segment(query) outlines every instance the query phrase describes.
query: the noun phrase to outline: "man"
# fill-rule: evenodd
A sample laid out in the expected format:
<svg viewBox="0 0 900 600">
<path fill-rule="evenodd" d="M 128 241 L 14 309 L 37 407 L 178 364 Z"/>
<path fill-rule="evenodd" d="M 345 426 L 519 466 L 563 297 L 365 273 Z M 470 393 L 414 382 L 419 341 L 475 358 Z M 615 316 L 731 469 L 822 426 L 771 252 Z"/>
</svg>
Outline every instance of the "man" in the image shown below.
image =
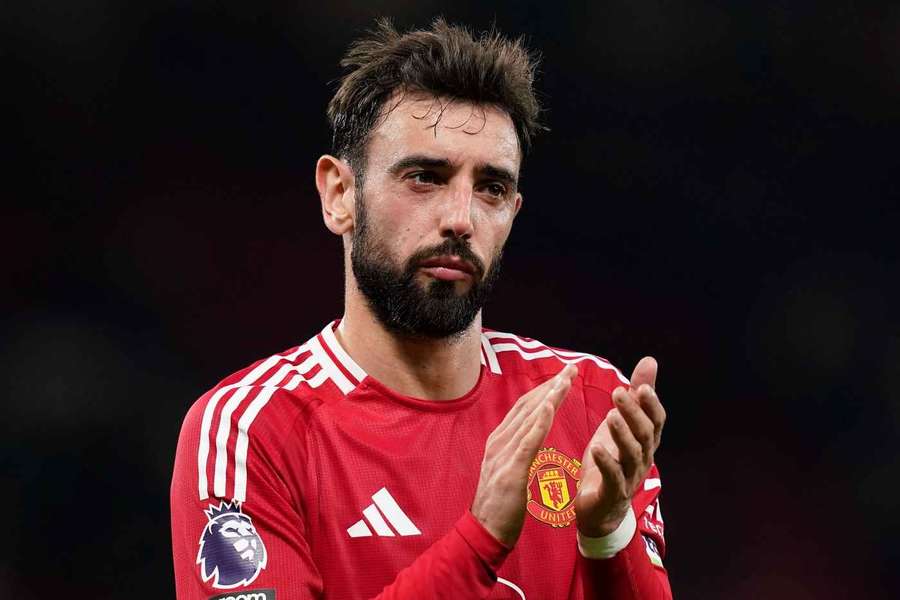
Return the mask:
<svg viewBox="0 0 900 600">
<path fill-rule="evenodd" d="M 653 459 L 666 415 L 655 392 L 656 362 L 648 358 L 638 363 L 630 383 L 607 361 L 590 355 L 547 347 L 537 341 L 481 328 L 481 307 L 498 274 L 501 252 L 523 199 L 516 186 L 522 158 L 539 125 L 532 87 L 534 63 L 521 45 L 491 33 L 477 38 L 438 19 L 429 30 L 398 34 L 387 22 L 351 48 L 342 65 L 350 69 L 329 107 L 336 153 L 319 158 L 315 175 L 326 227 L 343 238 L 346 278 L 344 315 L 300 346 L 265 359 L 227 378 L 199 399 L 187 415 L 179 441 L 171 492 L 175 570 L 178 598 L 279 598 L 527 598 L 531 600 L 598 598 L 670 598 L 658 496 L 661 484 Z"/>
</svg>

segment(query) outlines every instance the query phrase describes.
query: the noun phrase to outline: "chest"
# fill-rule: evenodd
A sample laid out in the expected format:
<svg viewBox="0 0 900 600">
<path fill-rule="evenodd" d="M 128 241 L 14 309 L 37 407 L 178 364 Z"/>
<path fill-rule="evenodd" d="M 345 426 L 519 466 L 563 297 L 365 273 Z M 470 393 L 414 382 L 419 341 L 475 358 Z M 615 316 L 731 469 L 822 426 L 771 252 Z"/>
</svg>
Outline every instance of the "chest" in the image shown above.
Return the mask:
<svg viewBox="0 0 900 600">
<path fill-rule="evenodd" d="M 366 597 L 376 594 L 402 570 L 448 532 L 471 505 L 477 487 L 485 442 L 517 397 L 451 413 L 418 414 L 411 411 L 385 411 L 375 404 L 368 410 L 358 407 L 323 424 L 312 439 L 309 490 L 305 490 L 311 550 L 318 563 L 328 597 Z M 590 434 L 583 414 L 575 406 L 560 412 L 529 472 L 529 497 L 523 534 L 498 575 L 500 579 L 490 598 L 567 598 L 576 556 L 573 502 L 580 478 L 579 459 Z"/>
</svg>

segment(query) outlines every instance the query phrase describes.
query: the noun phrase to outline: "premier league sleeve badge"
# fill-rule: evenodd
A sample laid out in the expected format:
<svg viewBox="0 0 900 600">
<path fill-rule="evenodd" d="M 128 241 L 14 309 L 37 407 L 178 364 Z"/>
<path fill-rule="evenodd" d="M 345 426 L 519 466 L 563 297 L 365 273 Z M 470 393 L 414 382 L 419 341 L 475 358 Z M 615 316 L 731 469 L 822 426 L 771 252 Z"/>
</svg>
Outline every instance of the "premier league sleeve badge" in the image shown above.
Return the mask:
<svg viewBox="0 0 900 600">
<path fill-rule="evenodd" d="M 219 589 L 229 589 L 249 584 L 255 580 L 267 562 L 267 551 L 249 516 L 243 512 L 239 502 L 227 503 L 223 501 L 217 506 L 211 505 L 204 512 L 209 518 L 199 541 L 199 549 L 196 562 L 200 567 L 201 576 L 204 582 L 212 581 L 212 587 Z"/>
</svg>

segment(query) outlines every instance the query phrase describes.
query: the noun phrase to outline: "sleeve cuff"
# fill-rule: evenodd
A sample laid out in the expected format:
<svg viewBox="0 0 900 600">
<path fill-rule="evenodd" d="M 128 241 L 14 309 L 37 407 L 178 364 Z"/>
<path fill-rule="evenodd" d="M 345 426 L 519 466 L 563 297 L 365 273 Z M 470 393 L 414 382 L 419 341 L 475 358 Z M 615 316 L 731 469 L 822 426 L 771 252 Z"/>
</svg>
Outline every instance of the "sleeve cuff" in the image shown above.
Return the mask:
<svg viewBox="0 0 900 600">
<path fill-rule="evenodd" d="M 616 530 L 605 536 L 595 538 L 584 536 L 578 531 L 577 538 L 579 552 L 583 557 L 591 559 L 607 559 L 614 556 L 628 545 L 637 530 L 637 523 L 633 509 L 629 507 L 627 514 Z"/>
<path fill-rule="evenodd" d="M 456 523 L 455 528 L 459 534 L 472 549 L 484 562 L 495 574 L 502 565 L 511 550 L 490 534 L 469 510 Z"/>
</svg>

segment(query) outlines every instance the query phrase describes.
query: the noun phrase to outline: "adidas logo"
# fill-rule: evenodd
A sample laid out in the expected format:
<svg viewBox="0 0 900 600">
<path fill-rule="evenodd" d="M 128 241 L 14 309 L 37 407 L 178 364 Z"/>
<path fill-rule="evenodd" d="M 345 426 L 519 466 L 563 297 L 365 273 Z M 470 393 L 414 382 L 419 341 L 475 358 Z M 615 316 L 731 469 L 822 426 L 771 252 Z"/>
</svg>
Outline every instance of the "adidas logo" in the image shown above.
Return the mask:
<svg viewBox="0 0 900 600">
<path fill-rule="evenodd" d="M 364 519 L 358 521 L 346 530 L 351 538 L 366 537 L 372 537 L 374 528 L 374 535 L 394 537 L 395 532 L 401 536 L 408 536 L 421 535 L 420 531 L 407 516 L 384 486 L 372 496 L 373 503 L 363 510 Z"/>
</svg>

